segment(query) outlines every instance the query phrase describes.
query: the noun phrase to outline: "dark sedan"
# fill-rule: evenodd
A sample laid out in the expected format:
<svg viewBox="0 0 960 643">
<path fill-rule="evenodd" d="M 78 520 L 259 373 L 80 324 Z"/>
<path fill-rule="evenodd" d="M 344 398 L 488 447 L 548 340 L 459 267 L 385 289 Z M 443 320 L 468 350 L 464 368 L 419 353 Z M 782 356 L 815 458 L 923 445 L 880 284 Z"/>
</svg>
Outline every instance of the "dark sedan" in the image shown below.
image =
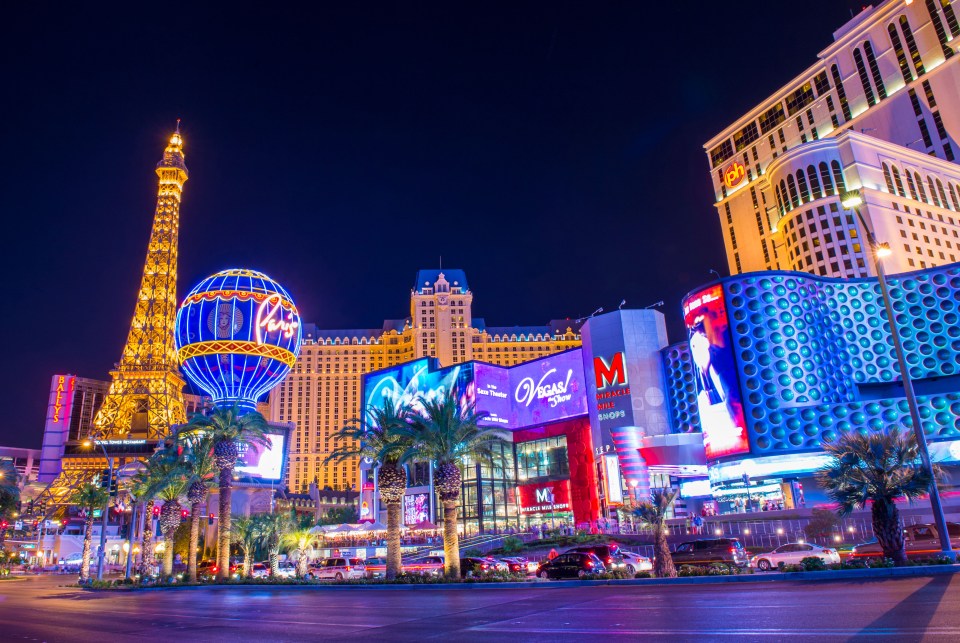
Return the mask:
<svg viewBox="0 0 960 643">
<path fill-rule="evenodd" d="M 606 572 L 606 570 L 601 560 L 594 554 L 582 552 L 570 552 L 558 556 L 551 560 L 541 563 L 537 570 L 537 577 L 544 579 L 580 578 L 594 574 Z"/>
</svg>

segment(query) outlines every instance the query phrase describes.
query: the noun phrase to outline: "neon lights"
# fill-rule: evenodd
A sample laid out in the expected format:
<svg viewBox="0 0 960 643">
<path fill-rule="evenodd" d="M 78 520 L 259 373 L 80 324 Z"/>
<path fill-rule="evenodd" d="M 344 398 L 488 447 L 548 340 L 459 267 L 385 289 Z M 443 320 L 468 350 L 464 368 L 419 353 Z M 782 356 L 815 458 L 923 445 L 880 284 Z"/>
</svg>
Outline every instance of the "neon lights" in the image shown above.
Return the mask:
<svg viewBox="0 0 960 643">
<path fill-rule="evenodd" d="M 598 356 L 594 358 L 594 369 L 595 373 L 597 390 L 600 391 L 613 386 L 623 386 L 627 385 L 628 381 L 624 363 L 624 352 L 621 351 L 615 354 L 609 364 L 604 357 Z"/>
<path fill-rule="evenodd" d="M 724 170 L 723 178 L 725 186 L 730 189 L 738 185 L 742 182 L 746 175 L 745 168 L 741 163 L 735 161 Z"/>
<path fill-rule="evenodd" d="M 52 419 L 52 423 L 59 423 L 65 420 L 70 405 L 71 395 L 74 387 L 75 377 L 59 375 L 57 381 L 57 385 L 54 391 L 55 393 L 53 404 L 54 411 Z"/>
<path fill-rule="evenodd" d="M 264 344 L 262 329 L 266 328 L 266 333 L 282 332 L 284 338 L 291 338 L 299 326 L 299 322 L 294 320 L 294 312 L 289 312 L 286 322 L 283 318 L 283 300 L 279 294 L 273 294 L 262 301 L 257 311 L 255 328 L 257 344 Z"/>
<path fill-rule="evenodd" d="M 525 377 L 516 388 L 514 397 L 517 402 L 529 407 L 534 399 L 540 400 L 547 399 L 551 409 L 561 403 L 570 400 L 572 396 L 568 391 L 570 381 L 573 375 L 573 369 L 568 369 L 565 381 L 556 381 L 544 386 L 544 381 L 558 369 L 553 368 L 546 372 L 535 386 L 532 377 Z"/>
</svg>

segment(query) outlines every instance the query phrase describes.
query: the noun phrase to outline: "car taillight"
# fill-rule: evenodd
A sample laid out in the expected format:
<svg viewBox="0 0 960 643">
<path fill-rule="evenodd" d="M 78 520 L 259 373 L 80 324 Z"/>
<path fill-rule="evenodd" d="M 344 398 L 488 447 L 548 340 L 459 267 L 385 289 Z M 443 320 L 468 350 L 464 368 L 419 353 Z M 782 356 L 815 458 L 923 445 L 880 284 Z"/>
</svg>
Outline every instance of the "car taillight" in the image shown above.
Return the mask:
<svg viewBox="0 0 960 643">
<path fill-rule="evenodd" d="M 586 566 L 591 568 L 594 567 L 594 563 L 591 561 L 586 561 Z"/>
<path fill-rule="evenodd" d="M 488 564 L 484 563 L 483 563 L 480 565 L 481 569 L 486 569 L 490 566 Z"/>
<path fill-rule="evenodd" d="M 345 570 L 349 572 L 350 571 L 352 570 L 351 566 L 345 566 Z"/>
</svg>

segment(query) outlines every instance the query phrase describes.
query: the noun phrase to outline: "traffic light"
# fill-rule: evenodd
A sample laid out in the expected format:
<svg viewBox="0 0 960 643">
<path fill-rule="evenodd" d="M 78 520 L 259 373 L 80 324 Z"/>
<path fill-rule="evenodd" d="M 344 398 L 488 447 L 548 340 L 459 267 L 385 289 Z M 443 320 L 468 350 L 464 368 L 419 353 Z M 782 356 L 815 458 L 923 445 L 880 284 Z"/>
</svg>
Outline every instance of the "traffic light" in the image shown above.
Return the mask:
<svg viewBox="0 0 960 643">
<path fill-rule="evenodd" d="M 185 519 L 189 516 L 189 511 L 186 509 L 182 509 L 181 512 L 181 516 L 184 520 Z"/>
<path fill-rule="evenodd" d="M 208 517 L 208 525 L 213 525 L 215 517 L 213 513 L 210 513 Z"/>
<path fill-rule="evenodd" d="M 5 531 L 8 527 L 9 526 L 7 520 L 3 519 L 5 520 L 0 521 L 0 531 Z"/>
<path fill-rule="evenodd" d="M 156 505 L 153 508 L 153 516 L 157 519 L 160 515 L 161 511 L 161 507 Z"/>
<path fill-rule="evenodd" d="M 110 469 L 102 469 L 99 480 L 99 486 L 103 489 L 108 490 L 110 485 Z"/>
</svg>

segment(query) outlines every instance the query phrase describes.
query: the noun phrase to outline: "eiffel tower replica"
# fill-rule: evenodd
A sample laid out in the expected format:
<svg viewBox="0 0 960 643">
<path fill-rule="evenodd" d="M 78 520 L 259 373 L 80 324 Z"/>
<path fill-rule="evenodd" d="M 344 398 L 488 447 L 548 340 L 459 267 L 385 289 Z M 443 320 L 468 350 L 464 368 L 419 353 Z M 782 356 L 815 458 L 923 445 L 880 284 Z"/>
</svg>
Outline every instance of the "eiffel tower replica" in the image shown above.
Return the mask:
<svg viewBox="0 0 960 643">
<path fill-rule="evenodd" d="M 174 339 L 174 329 L 178 304 L 176 292 L 179 222 L 179 213 L 183 185 L 188 178 L 178 120 L 177 130 L 171 138 L 156 169 L 159 180 L 157 204 L 142 278 L 130 330 L 120 361 L 111 373 L 112 383 L 101 407 L 94 420 L 95 430 L 92 439 L 128 439 L 139 438 L 151 441 L 163 439 L 172 425 L 186 422 L 183 396 L 184 380 L 180 374 Z"/>
<path fill-rule="evenodd" d="M 111 374 L 112 380 L 88 435 L 65 443 L 60 474 L 34 500 L 41 517 L 59 516 L 75 488 L 98 477 L 108 466 L 107 454 L 112 458 L 115 472 L 124 465 L 148 457 L 158 442 L 167 436 L 171 426 L 186 422 L 183 392 L 185 382 L 180 373 L 174 341 L 174 329 L 178 303 L 176 291 L 179 223 L 179 214 L 183 185 L 188 178 L 178 120 L 176 131 L 171 137 L 156 170 L 159 180 L 157 203 L 140 287 L 128 336 L 120 360 Z"/>
</svg>

